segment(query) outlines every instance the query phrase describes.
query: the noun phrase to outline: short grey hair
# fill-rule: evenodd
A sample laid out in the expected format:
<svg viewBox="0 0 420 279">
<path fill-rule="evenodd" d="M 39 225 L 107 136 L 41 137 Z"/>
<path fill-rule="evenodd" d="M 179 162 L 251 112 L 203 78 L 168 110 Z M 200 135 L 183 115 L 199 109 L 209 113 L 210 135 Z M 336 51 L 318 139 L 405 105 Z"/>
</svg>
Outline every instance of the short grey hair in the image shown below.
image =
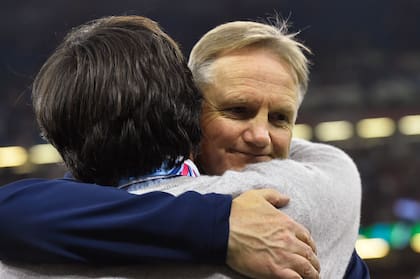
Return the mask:
<svg viewBox="0 0 420 279">
<path fill-rule="evenodd" d="M 231 51 L 242 49 L 248 47 L 255 47 L 269 50 L 283 59 L 292 67 L 293 77 L 298 87 L 298 104 L 300 105 L 307 90 L 309 77 L 309 62 L 304 52 L 311 53 L 307 47 L 295 39 L 296 33 L 288 33 L 288 28 L 287 21 L 280 21 L 279 19 L 275 25 L 250 21 L 236 21 L 223 24 L 216 27 L 205 34 L 195 45 L 191 51 L 188 64 L 193 74 L 196 83 L 202 88 L 212 82 L 212 73 L 210 67 L 217 57 Z"/>
</svg>

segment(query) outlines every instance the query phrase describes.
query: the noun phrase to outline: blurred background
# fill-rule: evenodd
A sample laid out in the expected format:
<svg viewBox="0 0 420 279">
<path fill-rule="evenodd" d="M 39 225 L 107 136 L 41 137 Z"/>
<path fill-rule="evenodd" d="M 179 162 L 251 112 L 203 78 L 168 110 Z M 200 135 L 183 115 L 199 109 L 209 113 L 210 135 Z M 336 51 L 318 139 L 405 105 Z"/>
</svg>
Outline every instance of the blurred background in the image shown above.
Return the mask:
<svg viewBox="0 0 420 279">
<path fill-rule="evenodd" d="M 301 31 L 299 38 L 313 51 L 310 86 L 299 115 L 295 132 L 295 136 L 338 146 L 351 155 L 360 170 L 363 186 L 362 224 L 357 249 L 370 267 L 372 278 L 420 278 L 420 40 L 420 0 L 355 0 L 351 1 L 221 0 L 204 1 L 190 0 L 167 1 L 161 0 L 73 1 L 47 0 L 39 1 L 27 0 L 3 3 L 0 13 L 1 42 L 0 49 L 0 185 L 27 177 L 61 177 L 66 169 L 57 163 L 57 155 L 39 136 L 31 106 L 30 87 L 35 74 L 69 29 L 88 20 L 107 15 L 136 14 L 147 16 L 157 21 L 181 46 L 186 56 L 200 36 L 213 27 L 224 22 L 243 19 L 260 20 L 279 15 L 293 23 L 291 31 Z"/>
</svg>

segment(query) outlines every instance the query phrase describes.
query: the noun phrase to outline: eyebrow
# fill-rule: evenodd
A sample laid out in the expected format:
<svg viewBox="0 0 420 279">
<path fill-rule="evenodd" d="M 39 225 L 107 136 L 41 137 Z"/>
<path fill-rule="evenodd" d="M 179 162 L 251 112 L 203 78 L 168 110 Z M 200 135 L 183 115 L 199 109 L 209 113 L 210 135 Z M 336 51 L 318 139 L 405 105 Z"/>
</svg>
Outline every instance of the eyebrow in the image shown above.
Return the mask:
<svg viewBox="0 0 420 279">
<path fill-rule="evenodd" d="M 279 107 L 272 107 L 271 110 L 275 112 L 279 112 L 289 116 L 289 117 L 294 118 L 296 117 L 297 113 L 298 110 L 291 104 L 284 104 Z"/>
<path fill-rule="evenodd" d="M 230 105 L 232 104 L 239 105 L 252 103 L 252 100 L 247 96 L 242 95 L 244 94 L 234 92 L 230 94 L 224 94 L 226 93 L 219 92 L 220 96 L 219 98 L 216 98 L 210 101 L 215 105 L 220 106 Z M 205 98 L 206 101 L 209 102 L 209 98 Z"/>
</svg>

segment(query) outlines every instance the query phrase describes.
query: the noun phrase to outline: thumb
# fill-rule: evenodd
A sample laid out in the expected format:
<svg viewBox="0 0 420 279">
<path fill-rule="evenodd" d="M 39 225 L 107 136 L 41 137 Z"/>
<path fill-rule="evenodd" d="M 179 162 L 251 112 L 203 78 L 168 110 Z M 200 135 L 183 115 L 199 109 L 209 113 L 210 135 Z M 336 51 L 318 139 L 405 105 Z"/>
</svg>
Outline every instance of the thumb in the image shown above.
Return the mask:
<svg viewBox="0 0 420 279">
<path fill-rule="evenodd" d="M 271 204 L 277 208 L 287 205 L 290 200 L 290 199 L 287 195 L 282 194 L 276 190 L 269 188 L 265 189 L 261 189 L 255 190 L 255 194 L 259 195 Z"/>
</svg>

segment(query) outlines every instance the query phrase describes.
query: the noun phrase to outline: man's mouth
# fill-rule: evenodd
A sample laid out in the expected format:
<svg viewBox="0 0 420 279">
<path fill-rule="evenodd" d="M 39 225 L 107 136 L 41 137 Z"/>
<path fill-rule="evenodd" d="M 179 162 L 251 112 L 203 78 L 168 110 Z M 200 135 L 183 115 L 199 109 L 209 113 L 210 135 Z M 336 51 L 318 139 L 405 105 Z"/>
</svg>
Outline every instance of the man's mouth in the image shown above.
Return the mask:
<svg viewBox="0 0 420 279">
<path fill-rule="evenodd" d="M 263 162 L 272 160 L 274 158 L 270 155 L 272 154 L 263 153 L 259 153 L 244 151 L 233 150 L 229 150 L 229 153 L 231 153 L 238 157 L 242 158 L 248 163 Z"/>
</svg>

